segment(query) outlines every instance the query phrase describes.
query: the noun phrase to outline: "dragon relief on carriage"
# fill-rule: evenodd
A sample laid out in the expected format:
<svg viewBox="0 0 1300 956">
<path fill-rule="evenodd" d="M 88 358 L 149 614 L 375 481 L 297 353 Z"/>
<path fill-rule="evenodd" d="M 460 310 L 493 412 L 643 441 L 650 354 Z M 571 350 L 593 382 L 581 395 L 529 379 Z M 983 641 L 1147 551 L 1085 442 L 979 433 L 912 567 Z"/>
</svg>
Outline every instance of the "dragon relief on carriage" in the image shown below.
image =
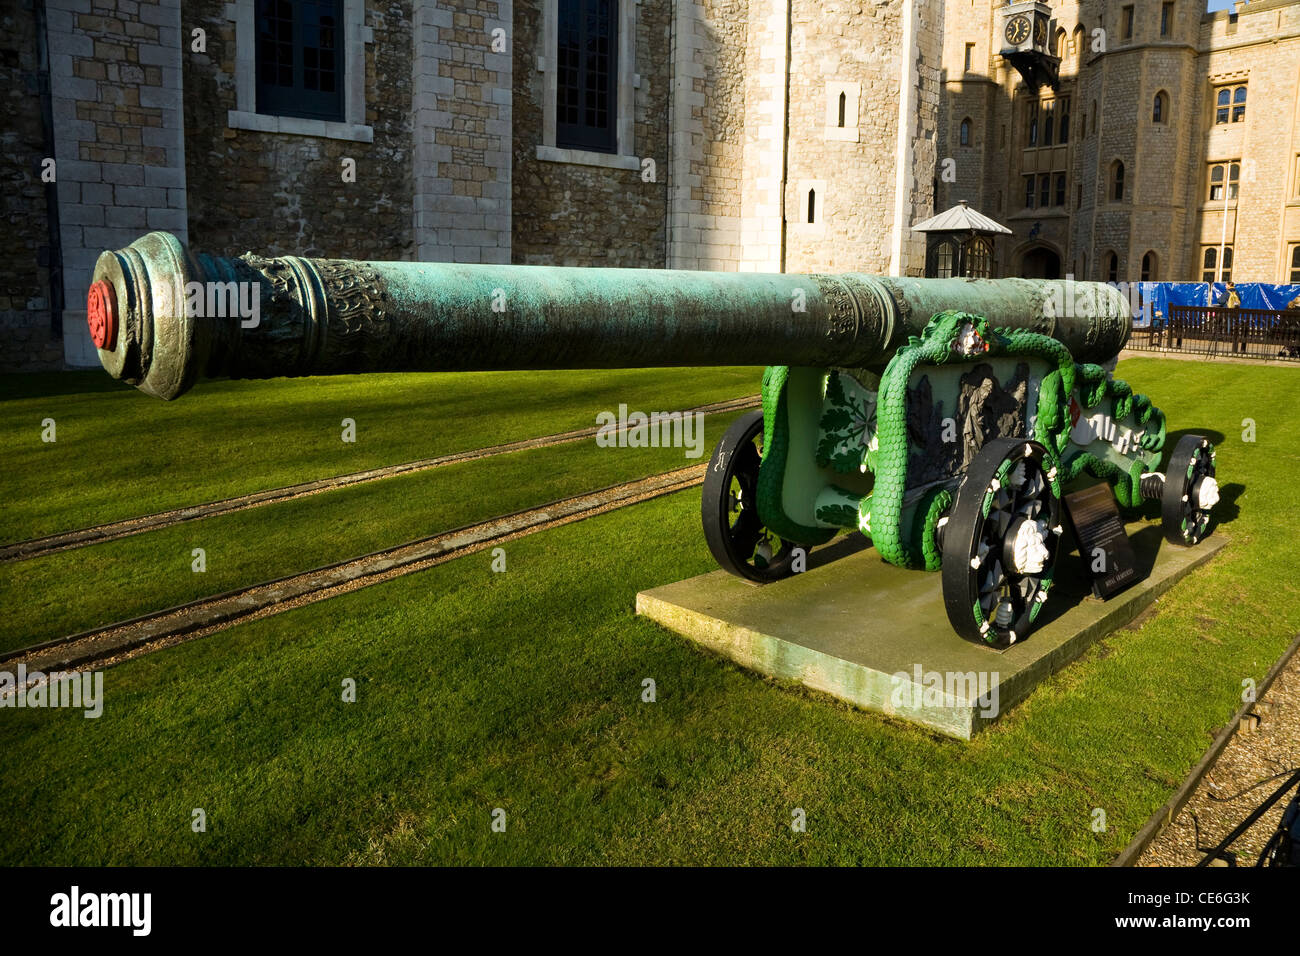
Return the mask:
<svg viewBox="0 0 1300 956">
<path fill-rule="evenodd" d="M 739 419 L 721 441 L 704 484 L 703 519 L 710 548 L 724 569 L 764 583 L 792 574 L 800 551 L 824 543 L 844 529 L 867 535 L 883 560 L 898 566 L 941 572 L 944 601 L 953 629 L 964 638 L 995 647 L 1008 647 L 1030 634 L 1050 592 L 1064 533 L 1063 488 L 1089 477 L 1108 481 L 1121 508 L 1134 509 L 1147 500 L 1160 500 L 1165 538 L 1176 545 L 1193 546 L 1205 536 L 1217 494 L 1214 447 L 1202 436 L 1186 435 L 1173 448 L 1162 473 L 1166 434 L 1164 413 L 1099 364 L 1077 364 L 1064 343 L 1033 330 L 993 328 L 979 315 L 952 310 L 935 315 L 919 336 L 910 337 L 879 374 L 867 369 L 769 367 L 764 374 L 762 410 Z"/>
</svg>

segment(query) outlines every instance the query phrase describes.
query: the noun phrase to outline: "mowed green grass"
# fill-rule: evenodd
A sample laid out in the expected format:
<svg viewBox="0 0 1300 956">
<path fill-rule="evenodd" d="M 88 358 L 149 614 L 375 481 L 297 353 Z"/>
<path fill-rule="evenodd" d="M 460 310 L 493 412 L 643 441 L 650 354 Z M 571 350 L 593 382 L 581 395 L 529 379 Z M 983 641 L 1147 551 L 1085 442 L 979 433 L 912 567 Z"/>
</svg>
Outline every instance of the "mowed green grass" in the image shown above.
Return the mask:
<svg viewBox="0 0 1300 956">
<path fill-rule="evenodd" d="M 367 469 L 592 426 L 599 410 L 617 411 L 618 401 L 645 412 L 674 410 L 757 394 L 761 380 L 761 368 L 686 369 L 402 374 L 322 377 L 255 381 L 205 381 L 173 403 L 152 398 L 97 371 L 0 377 L 0 446 L 5 449 L 5 468 L 0 470 L 0 542 L 11 542 L 154 512 Z M 342 442 L 343 419 L 355 421 L 356 442 Z M 42 442 L 45 420 L 54 419 L 56 442 Z"/>
<path fill-rule="evenodd" d="M 704 463 L 737 413 L 705 416 L 700 458 L 687 457 L 683 448 L 600 448 L 594 440 L 517 452 L 442 467 L 170 527 L 143 534 L 27 560 L 0 564 L 0 651 L 22 647 L 377 551 L 430 535 L 642 477 Z M 195 573 L 193 551 L 203 548 L 205 571 Z"/>
<path fill-rule="evenodd" d="M 698 528 L 698 492 L 682 493 L 510 543 L 507 572 L 495 575 L 485 553 L 155 654 L 106 672 L 105 716 L 87 721 L 78 712 L 0 710 L 0 745 L 8 758 L 0 786 L 0 861 L 11 863 L 740 863 L 1095 864 L 1111 860 L 1186 774 L 1239 703 L 1243 678 L 1261 678 L 1300 627 L 1300 554 L 1288 531 L 1300 518 L 1292 486 L 1300 461 L 1296 371 L 1141 359 L 1124 363 L 1119 373 L 1164 408 L 1173 427 L 1217 432 L 1230 549 L 1172 589 L 1139 628 L 1114 633 L 970 744 L 947 740 L 744 671 L 633 615 L 635 591 L 712 568 Z M 357 703 L 339 700 L 345 678 L 358 682 Z M 208 833 L 189 828 L 195 807 L 207 811 Z M 789 828 L 794 808 L 807 812 L 807 833 Z M 491 832 L 493 809 L 507 812 L 506 832 Z M 657 702 L 641 701 L 646 678 L 656 681 Z M 1241 441 L 1244 418 L 1254 420 L 1255 442 Z M 1098 807 L 1107 814 L 1104 833 L 1092 830 Z"/>
</svg>

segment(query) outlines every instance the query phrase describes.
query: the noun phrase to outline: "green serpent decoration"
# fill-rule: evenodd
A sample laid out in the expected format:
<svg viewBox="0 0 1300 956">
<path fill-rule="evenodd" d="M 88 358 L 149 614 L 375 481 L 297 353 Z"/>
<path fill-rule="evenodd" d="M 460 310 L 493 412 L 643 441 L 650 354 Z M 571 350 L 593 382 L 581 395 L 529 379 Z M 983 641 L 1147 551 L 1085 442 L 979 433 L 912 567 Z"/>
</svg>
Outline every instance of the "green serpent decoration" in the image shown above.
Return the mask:
<svg viewBox="0 0 1300 956">
<path fill-rule="evenodd" d="M 903 499 L 906 488 L 908 451 L 906 388 L 917 365 L 943 365 L 954 359 L 966 363 L 971 357 L 954 350 L 954 340 L 967 322 L 988 345 L 987 356 L 1022 355 L 1043 358 L 1057 365 L 1056 375 L 1073 386 L 1074 364 L 1067 347 L 1048 336 L 1024 330 L 990 329 L 985 318 L 956 310 L 935 314 L 919 337 L 912 336 L 890 363 L 882 378 L 877 408 L 879 464 L 872 504 L 873 543 L 885 561 L 900 567 L 938 569 L 939 555 L 922 545 L 926 531 L 921 532 L 922 541 L 910 540 L 903 526 Z M 939 514 L 926 514 L 925 523 L 931 529 Z M 934 501 L 926 502 L 927 511 L 934 511 Z M 1049 448 L 1059 457 L 1059 450 L 1052 444 Z"/>
<path fill-rule="evenodd" d="M 1132 415 L 1137 423 L 1145 428 L 1154 419 L 1154 430 L 1147 429 L 1139 443 L 1140 447 L 1149 452 L 1161 452 L 1166 438 L 1166 423 L 1164 414 L 1153 405 L 1147 396 L 1134 392 L 1125 381 L 1110 378 L 1102 366 L 1081 363 L 1077 368 L 1080 381 L 1078 393 L 1083 409 L 1095 408 L 1108 398 L 1113 400 L 1112 416 L 1117 421 Z M 1113 487 L 1116 498 L 1122 507 L 1135 508 L 1141 505 L 1140 479 L 1148 468 L 1140 459 L 1134 460 L 1127 470 L 1114 463 L 1100 459 L 1085 451 L 1070 458 L 1065 464 L 1063 479 L 1072 480 L 1086 470 L 1093 477 L 1107 481 Z M 1061 432 L 1068 439 L 1068 427 Z"/>
<path fill-rule="evenodd" d="M 771 366 L 764 371 L 761 393 L 764 422 L 763 455 L 757 483 L 758 513 L 763 525 L 771 532 L 786 541 L 805 546 L 814 546 L 830 540 L 836 533 L 835 529 L 807 526 L 795 522 L 786 515 L 782 499 L 782 488 L 790 442 L 786 390 L 789 366 Z"/>
<path fill-rule="evenodd" d="M 990 327 L 984 317 L 954 310 L 935 314 L 919 336 L 911 336 L 883 372 L 878 394 L 874 490 L 859 504 L 859 530 L 868 535 L 884 560 L 897 566 L 938 570 L 942 555 L 935 539 L 935 525 L 954 498 L 949 490 L 933 489 L 915 506 L 915 520 L 904 523 L 904 498 L 908 474 L 907 386 L 917 366 L 967 362 L 979 357 L 1020 356 L 1040 358 L 1055 367 L 1041 379 L 1033 437 L 1047 449 L 1053 490 L 1059 497 L 1063 485 L 1084 471 L 1111 484 L 1122 507 L 1133 507 L 1141 503 L 1140 480 L 1148 467 L 1139 458 L 1127 469 L 1083 450 L 1063 462 L 1071 438 L 1070 397 L 1077 393 L 1082 407 L 1091 410 L 1110 398 L 1115 421 L 1131 416 L 1146 430 L 1138 446 L 1151 453 L 1162 450 L 1166 435 L 1165 417 L 1146 396 L 1134 392 L 1126 382 L 1111 378 L 1101 365 L 1076 364 L 1066 346 L 1052 337 L 1027 330 Z M 809 546 L 829 541 L 837 529 L 801 525 L 784 514 L 782 486 L 790 441 L 786 389 L 789 367 L 767 367 L 763 377 L 764 455 L 757 488 L 759 515 L 767 529 L 785 540 Z M 987 352 L 966 355 L 954 345 L 965 323 L 987 344 Z"/>
</svg>

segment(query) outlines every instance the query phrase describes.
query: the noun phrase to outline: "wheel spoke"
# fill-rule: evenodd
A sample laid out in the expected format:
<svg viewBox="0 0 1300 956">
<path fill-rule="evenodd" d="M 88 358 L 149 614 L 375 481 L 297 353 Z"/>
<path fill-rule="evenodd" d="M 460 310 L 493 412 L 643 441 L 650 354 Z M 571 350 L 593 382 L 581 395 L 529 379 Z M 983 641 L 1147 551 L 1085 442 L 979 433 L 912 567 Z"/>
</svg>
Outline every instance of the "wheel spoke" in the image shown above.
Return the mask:
<svg viewBox="0 0 1300 956">
<path fill-rule="evenodd" d="M 731 464 L 731 470 L 738 478 L 743 477 L 756 478 L 761 459 L 760 453 L 752 442 L 748 442 L 737 449 Z"/>
<path fill-rule="evenodd" d="M 996 591 L 1004 581 L 1005 575 L 1003 567 L 1000 559 L 996 559 L 991 566 L 985 576 L 981 587 L 981 591 Z"/>
<path fill-rule="evenodd" d="M 764 530 L 757 516 L 756 512 L 752 509 L 745 509 L 730 530 L 729 535 L 737 554 L 742 556 L 745 561 L 752 559 L 755 547 L 764 534 Z"/>
<path fill-rule="evenodd" d="M 994 529 L 996 537 L 999 541 L 1004 538 L 1006 534 L 1013 517 L 1012 511 L 999 508 L 996 513 L 990 513 L 989 519 Z"/>
<path fill-rule="evenodd" d="M 706 475 L 701 510 L 706 540 L 711 552 L 724 569 L 747 579 L 761 582 L 774 581 L 792 574 L 794 546 L 782 540 L 764 527 L 758 508 L 758 480 L 763 458 L 762 432 L 763 422 L 761 413 L 755 412 L 743 416 L 734 423 L 724 436 L 714 460 L 724 465 L 720 468 L 711 468 Z"/>
</svg>

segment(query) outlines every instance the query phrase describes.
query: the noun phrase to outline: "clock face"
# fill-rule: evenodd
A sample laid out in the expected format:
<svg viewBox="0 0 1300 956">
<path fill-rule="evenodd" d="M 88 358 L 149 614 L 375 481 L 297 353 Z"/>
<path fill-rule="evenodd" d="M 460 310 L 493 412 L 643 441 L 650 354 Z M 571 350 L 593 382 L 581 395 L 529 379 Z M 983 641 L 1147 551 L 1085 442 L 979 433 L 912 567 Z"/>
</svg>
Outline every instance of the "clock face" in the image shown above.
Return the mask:
<svg viewBox="0 0 1300 956">
<path fill-rule="evenodd" d="M 1046 41 L 1046 33 L 1047 29 L 1045 20 L 1040 19 L 1036 19 L 1034 23 L 1034 42 L 1038 45 L 1043 45 Z"/>
<path fill-rule="evenodd" d="M 1005 37 L 1008 43 L 1015 45 L 1021 44 L 1029 37 L 1031 30 L 1030 20 L 1025 15 L 1017 15 L 1007 22 L 1005 30 Z"/>
</svg>

